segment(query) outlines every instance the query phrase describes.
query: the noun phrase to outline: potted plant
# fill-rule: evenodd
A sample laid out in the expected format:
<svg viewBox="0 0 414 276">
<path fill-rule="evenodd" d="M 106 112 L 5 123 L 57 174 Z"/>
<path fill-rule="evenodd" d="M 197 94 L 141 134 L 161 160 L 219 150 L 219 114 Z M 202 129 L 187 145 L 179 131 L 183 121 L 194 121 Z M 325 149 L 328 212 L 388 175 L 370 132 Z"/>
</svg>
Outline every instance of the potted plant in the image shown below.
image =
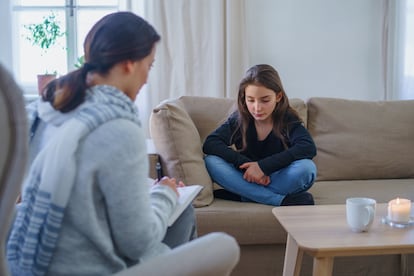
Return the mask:
<svg viewBox="0 0 414 276">
<path fill-rule="evenodd" d="M 77 59 L 75 65 L 74 63 L 75 68 L 79 69 L 80 68 L 82 67 L 85 62 L 85 59 L 83 54 L 81 57 L 80 55 Z"/>
<path fill-rule="evenodd" d="M 65 35 L 65 32 L 61 29 L 60 23 L 57 19 L 55 14 L 53 12 L 48 15 L 43 17 L 42 21 L 38 23 L 29 24 L 23 26 L 28 30 L 28 34 L 26 38 L 35 46 L 40 47 L 43 55 L 47 53 L 49 49 L 57 44 L 59 38 Z M 47 70 L 42 74 L 37 75 L 38 83 L 38 90 L 40 94 L 46 85 L 52 80 L 56 78 L 57 72 L 55 71 L 51 72 Z"/>
</svg>

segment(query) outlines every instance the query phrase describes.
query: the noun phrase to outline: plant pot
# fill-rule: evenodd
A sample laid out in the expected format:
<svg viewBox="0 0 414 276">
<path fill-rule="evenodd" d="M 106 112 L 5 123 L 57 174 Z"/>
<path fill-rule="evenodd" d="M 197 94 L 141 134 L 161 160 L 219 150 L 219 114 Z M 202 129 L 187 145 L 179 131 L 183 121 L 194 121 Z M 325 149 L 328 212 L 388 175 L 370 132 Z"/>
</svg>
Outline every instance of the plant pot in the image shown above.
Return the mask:
<svg viewBox="0 0 414 276">
<path fill-rule="evenodd" d="M 37 74 L 38 87 L 38 91 L 39 95 L 42 95 L 42 92 L 45 88 L 48 83 L 55 79 L 56 79 L 56 74 L 39 74 L 38 76 Z"/>
</svg>

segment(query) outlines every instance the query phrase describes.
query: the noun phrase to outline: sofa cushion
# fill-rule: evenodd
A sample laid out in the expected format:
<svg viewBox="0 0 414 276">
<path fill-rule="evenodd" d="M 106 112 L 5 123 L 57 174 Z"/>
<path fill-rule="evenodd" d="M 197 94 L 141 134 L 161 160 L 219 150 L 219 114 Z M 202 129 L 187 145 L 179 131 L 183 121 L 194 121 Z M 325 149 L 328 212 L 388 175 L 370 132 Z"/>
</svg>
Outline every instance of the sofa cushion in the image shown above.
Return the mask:
<svg viewBox="0 0 414 276">
<path fill-rule="evenodd" d="M 209 205 L 213 199 L 212 191 L 213 187 L 211 179 L 204 165 L 203 154 L 201 145 L 200 136 L 193 122 L 185 110 L 177 100 L 173 102 L 164 102 L 154 109 L 150 117 L 150 133 L 161 160 L 164 175 L 174 177 L 178 180 L 182 180 L 186 185 L 197 184 L 202 185 L 204 188 L 197 197 L 194 202 L 194 206 L 199 207 Z"/>
<path fill-rule="evenodd" d="M 237 240 L 240 245 L 248 245 L 285 244 L 287 236 L 286 231 L 272 214 L 273 206 L 249 202 L 241 202 L 219 199 L 215 199 L 213 203 L 209 206 L 201 208 L 197 208 L 196 211 L 198 234 L 201 236 L 210 232 L 219 231 L 225 232 L 233 236 Z"/>
<path fill-rule="evenodd" d="M 308 102 L 308 128 L 317 146 L 317 155 L 314 159 L 318 169 L 318 180 L 354 180 L 375 179 L 414 178 L 414 156 L 411 152 L 414 147 L 414 101 L 365 101 L 325 98 L 310 98 Z"/>
</svg>

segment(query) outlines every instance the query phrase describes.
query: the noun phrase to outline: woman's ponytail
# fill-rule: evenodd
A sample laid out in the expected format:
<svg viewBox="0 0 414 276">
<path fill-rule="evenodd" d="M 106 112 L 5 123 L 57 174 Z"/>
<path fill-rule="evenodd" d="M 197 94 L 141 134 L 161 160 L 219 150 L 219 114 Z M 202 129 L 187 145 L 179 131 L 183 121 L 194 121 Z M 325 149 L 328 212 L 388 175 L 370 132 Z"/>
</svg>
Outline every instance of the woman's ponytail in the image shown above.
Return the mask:
<svg viewBox="0 0 414 276">
<path fill-rule="evenodd" d="M 69 112 L 74 109 L 78 106 L 84 101 L 85 97 L 85 92 L 89 86 L 87 83 L 87 74 L 91 68 L 89 68 L 89 65 L 85 65 L 80 68 L 50 82 L 42 93 L 42 97 L 44 101 L 50 102 L 53 107 L 63 113 Z"/>
</svg>

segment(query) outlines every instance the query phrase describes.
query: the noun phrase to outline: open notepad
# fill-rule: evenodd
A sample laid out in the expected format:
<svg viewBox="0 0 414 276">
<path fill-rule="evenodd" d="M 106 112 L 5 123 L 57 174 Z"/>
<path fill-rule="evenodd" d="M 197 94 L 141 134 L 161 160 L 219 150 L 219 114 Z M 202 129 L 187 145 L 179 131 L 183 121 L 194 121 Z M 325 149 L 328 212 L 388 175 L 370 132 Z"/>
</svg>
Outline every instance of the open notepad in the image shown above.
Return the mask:
<svg viewBox="0 0 414 276">
<path fill-rule="evenodd" d="M 190 203 L 191 204 L 194 199 L 199 193 L 202 189 L 203 187 L 200 185 L 192 185 L 188 186 L 182 187 L 177 188 L 179 195 L 177 203 L 176 208 L 169 219 L 168 224 L 168 226 L 171 226 L 187 207 Z"/>
<path fill-rule="evenodd" d="M 190 186 L 181 187 L 177 188 L 179 195 L 176 207 L 174 211 L 169 219 L 168 224 L 168 226 L 171 226 L 187 207 L 195 198 L 200 192 L 203 188 L 201 185 L 188 185 Z M 153 185 L 156 180 L 149 178 L 148 179 L 148 183 L 149 185 Z"/>
</svg>

